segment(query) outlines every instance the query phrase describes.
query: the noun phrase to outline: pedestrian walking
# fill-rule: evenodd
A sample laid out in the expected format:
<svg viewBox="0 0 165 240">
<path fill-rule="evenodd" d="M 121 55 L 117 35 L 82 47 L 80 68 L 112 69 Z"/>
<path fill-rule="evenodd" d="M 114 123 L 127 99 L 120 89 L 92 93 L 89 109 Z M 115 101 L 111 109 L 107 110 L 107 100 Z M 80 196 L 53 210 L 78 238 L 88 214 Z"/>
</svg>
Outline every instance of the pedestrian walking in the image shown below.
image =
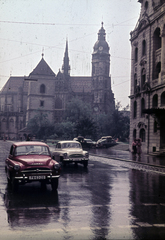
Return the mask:
<svg viewBox="0 0 165 240">
<path fill-rule="evenodd" d="M 136 155 L 137 151 L 137 146 L 136 139 L 134 139 L 132 143 L 132 153 Z"/>
<path fill-rule="evenodd" d="M 137 138 L 137 144 L 136 145 L 137 149 L 137 153 L 140 159 L 140 157 L 142 152 L 141 147 L 142 145 L 140 137 L 138 140 Z"/>
</svg>

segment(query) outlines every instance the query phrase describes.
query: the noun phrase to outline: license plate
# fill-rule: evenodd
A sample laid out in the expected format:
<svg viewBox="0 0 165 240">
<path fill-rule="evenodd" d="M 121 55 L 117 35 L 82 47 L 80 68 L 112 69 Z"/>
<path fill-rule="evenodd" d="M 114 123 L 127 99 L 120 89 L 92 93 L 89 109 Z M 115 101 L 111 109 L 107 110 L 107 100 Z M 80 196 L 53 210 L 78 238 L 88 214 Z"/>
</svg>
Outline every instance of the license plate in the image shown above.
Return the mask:
<svg viewBox="0 0 165 240">
<path fill-rule="evenodd" d="M 46 179 L 46 176 L 29 176 L 29 180 L 35 180 Z"/>
</svg>

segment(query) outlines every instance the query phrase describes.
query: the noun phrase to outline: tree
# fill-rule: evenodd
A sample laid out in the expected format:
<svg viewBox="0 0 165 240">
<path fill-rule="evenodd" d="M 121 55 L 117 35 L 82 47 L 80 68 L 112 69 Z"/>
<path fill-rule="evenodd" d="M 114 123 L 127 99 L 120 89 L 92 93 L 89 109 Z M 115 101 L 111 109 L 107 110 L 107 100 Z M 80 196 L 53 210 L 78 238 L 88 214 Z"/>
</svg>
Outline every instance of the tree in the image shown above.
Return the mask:
<svg viewBox="0 0 165 240">
<path fill-rule="evenodd" d="M 29 121 L 27 125 L 27 129 L 34 135 L 39 139 L 44 139 L 51 135 L 54 130 L 54 126 L 50 124 L 49 119 L 48 121 L 48 116 L 47 114 L 43 114 L 41 111 L 37 110 L 36 113 L 36 115 L 31 119 Z"/>
<path fill-rule="evenodd" d="M 103 136 L 107 136 L 109 135 L 113 137 L 118 138 L 122 141 L 125 141 L 129 136 L 129 125 L 130 123 L 129 116 L 124 113 L 128 111 L 129 106 L 126 106 L 123 110 L 119 110 L 123 108 L 122 107 L 120 102 L 117 102 L 115 108 L 115 109 L 112 113 L 106 114 L 102 114 L 98 115 L 95 119 L 97 126 L 97 137 L 99 138 Z"/>
<path fill-rule="evenodd" d="M 67 105 L 66 116 L 66 121 L 68 121 L 72 122 L 74 129 L 74 131 L 73 132 L 77 135 L 75 136 L 81 135 L 85 137 L 90 137 L 94 138 L 96 134 L 96 125 L 93 118 L 91 106 L 89 104 L 85 103 L 81 100 L 77 98 L 73 98 Z"/>
<path fill-rule="evenodd" d="M 71 98 L 73 99 L 67 104 L 66 109 L 66 116 L 65 116 L 67 121 L 76 122 L 85 117 L 90 118 L 92 118 L 92 110 L 90 105 L 86 103 L 85 103 L 81 100 L 76 97 L 75 98 Z"/>
<path fill-rule="evenodd" d="M 75 124 L 69 121 L 64 122 L 58 123 L 57 123 L 54 128 L 54 129 L 55 134 L 56 132 L 57 138 L 68 139 L 73 139 L 75 135 Z"/>
<path fill-rule="evenodd" d="M 125 141 L 129 136 L 129 130 L 130 118 L 126 115 L 124 115 L 124 111 L 122 109 L 121 111 L 119 110 L 121 107 L 121 103 L 119 102 L 118 101 L 115 107 L 115 109 L 112 115 L 112 135 L 116 137 L 117 139 L 118 137 L 121 141 Z"/>
<path fill-rule="evenodd" d="M 75 125 L 75 130 L 77 134 L 78 135 L 76 136 L 81 135 L 85 137 L 87 137 L 91 138 L 89 137 L 95 138 L 96 134 L 96 126 L 95 122 L 90 118 L 88 117 L 84 117 L 80 119 Z"/>
</svg>

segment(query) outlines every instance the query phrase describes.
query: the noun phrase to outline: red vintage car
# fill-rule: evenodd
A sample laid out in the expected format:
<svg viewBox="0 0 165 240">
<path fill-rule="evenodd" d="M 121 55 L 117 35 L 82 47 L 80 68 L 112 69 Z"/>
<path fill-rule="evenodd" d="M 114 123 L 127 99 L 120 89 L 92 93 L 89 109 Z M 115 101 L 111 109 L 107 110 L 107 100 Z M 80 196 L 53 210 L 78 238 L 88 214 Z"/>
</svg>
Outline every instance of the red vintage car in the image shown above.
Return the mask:
<svg viewBox="0 0 165 240">
<path fill-rule="evenodd" d="M 61 168 L 57 162 L 51 158 L 51 154 L 48 145 L 42 142 L 26 141 L 28 142 L 16 142 L 12 144 L 8 158 L 5 161 L 5 169 L 7 177 L 8 183 L 11 184 L 14 191 L 18 189 L 19 184 L 24 184 L 30 182 L 37 181 L 42 182 L 40 183 L 44 185 L 51 184 L 53 190 L 57 190 L 58 186 L 58 180 L 60 176 L 60 172 Z"/>
</svg>

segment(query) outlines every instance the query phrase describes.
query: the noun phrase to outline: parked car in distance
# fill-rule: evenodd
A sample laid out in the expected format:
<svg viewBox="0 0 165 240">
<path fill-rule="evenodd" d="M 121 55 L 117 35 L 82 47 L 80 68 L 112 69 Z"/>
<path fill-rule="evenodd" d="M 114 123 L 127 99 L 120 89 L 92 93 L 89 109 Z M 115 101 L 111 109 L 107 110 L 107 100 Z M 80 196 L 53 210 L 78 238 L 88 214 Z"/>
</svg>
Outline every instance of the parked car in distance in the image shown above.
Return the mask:
<svg viewBox="0 0 165 240">
<path fill-rule="evenodd" d="M 93 140 L 84 138 L 84 142 L 83 143 L 84 147 L 91 148 L 96 148 L 96 142 L 92 141 Z"/>
<path fill-rule="evenodd" d="M 95 148 L 96 146 L 96 142 L 95 142 L 90 139 L 85 138 L 81 136 L 77 136 L 79 137 L 72 139 L 79 142 L 80 142 L 82 146 L 82 148 Z"/>
<path fill-rule="evenodd" d="M 114 140 L 112 137 L 113 136 L 105 136 L 103 137 L 97 141 L 96 147 L 101 148 L 107 148 L 112 146 L 116 144 L 115 138 Z"/>
<path fill-rule="evenodd" d="M 27 142 L 16 142 L 12 144 L 8 158 L 5 161 L 5 170 L 7 177 L 8 183 L 11 184 L 14 191 L 18 189 L 19 184 L 24 184 L 30 182 L 37 181 L 41 182 L 42 185 L 51 184 L 53 190 L 57 190 L 58 186 L 58 180 L 60 176 L 60 171 L 61 169 L 60 164 L 51 158 L 51 154 L 48 145 L 42 142 L 25 141 Z"/>
<path fill-rule="evenodd" d="M 60 141 L 58 142 L 54 151 L 53 153 L 52 151 L 52 158 L 61 163 L 65 165 L 67 164 L 65 163 L 76 163 L 74 164 L 80 163 L 84 165 L 84 167 L 87 167 L 88 165 L 89 155 L 88 151 L 84 151 L 82 148 L 81 144 L 77 141 L 71 140 L 67 140 L 65 141 Z"/>
</svg>

